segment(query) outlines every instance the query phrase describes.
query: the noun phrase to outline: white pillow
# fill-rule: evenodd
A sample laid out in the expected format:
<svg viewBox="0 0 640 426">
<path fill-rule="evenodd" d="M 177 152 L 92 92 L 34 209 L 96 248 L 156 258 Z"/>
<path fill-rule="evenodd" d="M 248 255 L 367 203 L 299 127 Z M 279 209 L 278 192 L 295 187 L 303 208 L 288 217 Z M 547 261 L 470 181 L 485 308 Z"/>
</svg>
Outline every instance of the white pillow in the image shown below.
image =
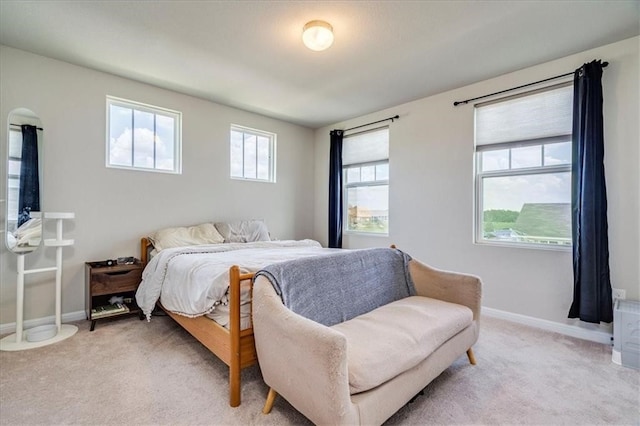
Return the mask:
<svg viewBox="0 0 640 426">
<path fill-rule="evenodd" d="M 42 232 L 42 218 L 31 218 L 20 226 L 14 233 L 16 240 L 16 246 L 39 245 L 40 241 Z"/>
<path fill-rule="evenodd" d="M 271 241 L 266 224 L 261 220 L 241 220 L 243 221 L 227 222 L 221 222 L 215 223 L 215 226 L 223 237 L 226 243 L 235 242 Z"/>
<path fill-rule="evenodd" d="M 159 251 L 168 248 L 196 245 L 209 244 L 218 244 L 224 242 L 224 238 L 217 230 L 212 223 L 203 223 L 203 224 L 187 227 L 175 227 L 162 229 L 149 236 L 153 244 L 155 249 Z"/>
</svg>

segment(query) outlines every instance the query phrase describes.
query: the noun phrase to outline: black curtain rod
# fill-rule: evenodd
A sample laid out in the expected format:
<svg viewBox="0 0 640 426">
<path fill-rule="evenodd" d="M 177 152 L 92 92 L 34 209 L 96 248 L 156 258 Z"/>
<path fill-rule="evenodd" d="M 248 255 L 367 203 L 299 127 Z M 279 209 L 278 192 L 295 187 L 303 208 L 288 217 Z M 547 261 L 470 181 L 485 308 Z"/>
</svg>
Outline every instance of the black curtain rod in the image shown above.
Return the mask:
<svg viewBox="0 0 640 426">
<path fill-rule="evenodd" d="M 563 74 L 548 78 L 538 81 L 526 84 L 508 89 L 485 95 L 469 99 L 462 101 L 456 101 L 452 104 L 455 106 L 462 104 L 466 104 L 472 101 L 485 98 L 515 90 L 538 84 L 557 79 L 571 75 L 572 75 L 576 72 L 570 72 Z M 603 62 L 602 65 L 604 69 L 608 66 L 608 62 Z"/>
<path fill-rule="evenodd" d="M 359 128 L 364 127 L 375 124 L 391 120 L 392 122 L 396 119 L 399 119 L 399 115 L 394 115 L 396 116 L 391 117 L 381 120 L 358 126 L 343 130 L 344 132 L 354 130 Z"/>
<path fill-rule="evenodd" d="M 23 125 L 18 124 L 10 123 L 11 126 L 21 127 Z M 40 127 L 36 127 L 37 130 L 42 130 L 44 129 Z"/>
</svg>

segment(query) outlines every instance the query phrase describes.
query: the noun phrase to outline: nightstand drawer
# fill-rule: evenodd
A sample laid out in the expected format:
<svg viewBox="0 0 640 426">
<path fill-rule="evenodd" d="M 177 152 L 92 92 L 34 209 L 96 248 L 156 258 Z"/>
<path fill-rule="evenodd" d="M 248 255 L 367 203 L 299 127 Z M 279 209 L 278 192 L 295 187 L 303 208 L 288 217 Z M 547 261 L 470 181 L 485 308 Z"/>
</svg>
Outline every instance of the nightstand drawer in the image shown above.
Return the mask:
<svg viewBox="0 0 640 426">
<path fill-rule="evenodd" d="M 127 291 L 135 291 L 140 283 L 141 281 L 142 269 L 138 269 L 93 273 L 91 274 L 90 287 L 91 294 L 94 295 L 108 294 Z"/>
</svg>

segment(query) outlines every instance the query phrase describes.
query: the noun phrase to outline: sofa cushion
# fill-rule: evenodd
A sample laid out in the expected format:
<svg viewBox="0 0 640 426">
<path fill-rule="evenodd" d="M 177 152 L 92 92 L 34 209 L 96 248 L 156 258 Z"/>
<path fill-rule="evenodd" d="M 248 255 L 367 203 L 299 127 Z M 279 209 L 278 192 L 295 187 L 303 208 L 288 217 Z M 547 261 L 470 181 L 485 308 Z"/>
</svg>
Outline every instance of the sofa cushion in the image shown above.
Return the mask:
<svg viewBox="0 0 640 426">
<path fill-rule="evenodd" d="M 445 342 L 471 324 L 473 319 L 472 311 L 468 307 L 421 296 L 411 296 L 377 308 L 367 313 L 331 327 L 345 335 L 347 340 L 347 360 L 351 395 L 371 389 L 416 366 Z"/>
</svg>

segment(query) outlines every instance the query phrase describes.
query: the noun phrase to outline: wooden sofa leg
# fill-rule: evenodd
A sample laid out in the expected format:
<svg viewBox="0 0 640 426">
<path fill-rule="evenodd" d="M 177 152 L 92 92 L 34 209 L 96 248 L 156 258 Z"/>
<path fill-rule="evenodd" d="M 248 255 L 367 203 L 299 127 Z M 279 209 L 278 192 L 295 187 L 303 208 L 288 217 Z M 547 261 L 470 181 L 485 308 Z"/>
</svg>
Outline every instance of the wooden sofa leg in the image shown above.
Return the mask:
<svg viewBox="0 0 640 426">
<path fill-rule="evenodd" d="M 267 397 L 265 404 L 263 408 L 263 414 L 269 414 L 271 411 L 275 401 L 277 394 L 273 388 L 270 388 Z"/>
<path fill-rule="evenodd" d="M 473 352 L 471 348 L 469 348 L 466 353 L 468 353 L 467 354 L 470 364 L 475 365 L 476 365 L 476 360 Z"/>
</svg>

